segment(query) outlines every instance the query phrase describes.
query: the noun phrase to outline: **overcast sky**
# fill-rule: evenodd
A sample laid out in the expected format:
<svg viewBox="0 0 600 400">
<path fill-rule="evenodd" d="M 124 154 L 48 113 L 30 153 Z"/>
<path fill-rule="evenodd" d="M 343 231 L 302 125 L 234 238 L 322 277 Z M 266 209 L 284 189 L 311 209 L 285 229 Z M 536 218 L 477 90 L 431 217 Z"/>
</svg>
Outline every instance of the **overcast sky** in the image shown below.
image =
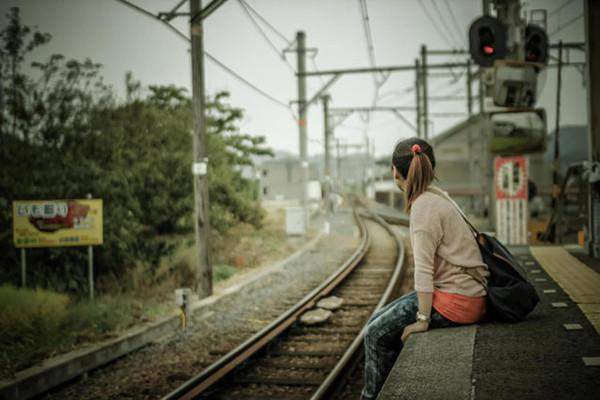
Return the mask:
<svg viewBox="0 0 600 400">
<path fill-rule="evenodd" d="M 144 84 L 172 84 L 191 89 L 189 45 L 161 24 L 113 0 L 3 0 L 0 6 L 3 15 L 12 6 L 20 6 L 24 22 L 53 35 L 52 43 L 37 51 L 36 58 L 44 59 L 53 53 L 61 53 L 70 58 L 84 59 L 88 57 L 103 64 L 103 75 L 122 98 L 124 91 L 124 75 L 129 70 Z M 380 66 L 413 64 L 422 43 L 433 49 L 467 46 L 467 30 L 470 22 L 481 14 L 481 0 L 374 0 L 367 0 L 376 62 Z M 369 62 L 359 0 L 245 0 L 291 42 L 299 29 L 306 32 L 307 46 L 319 49 L 315 61 L 320 70 L 369 66 Z M 230 0 L 207 19 L 205 49 L 235 71 L 274 97 L 287 104 L 296 98 L 296 80 L 292 71 L 261 36 L 238 1 Z M 241 129 L 245 133 L 265 135 L 271 147 L 296 153 L 298 149 L 298 130 L 289 110 L 262 97 L 207 60 L 206 65 L 207 92 L 230 91 L 232 105 L 246 109 Z M 581 74 L 574 67 L 563 70 L 562 124 L 586 124 L 586 96 Z M 370 106 L 373 94 L 373 77 L 365 74 L 343 76 L 330 91 L 334 107 Z M 372 116 L 368 133 L 374 142 L 377 155 L 388 154 L 397 139 L 414 135 L 413 131 L 390 113 Z M 380 91 L 384 96 L 379 104 L 414 106 L 415 93 L 407 90 L 414 86 L 415 72 L 400 72 L 392 75 Z M 309 154 L 322 153 L 323 122 L 321 104 L 310 107 L 308 118 Z M 556 69 L 550 69 L 543 80 L 538 106 L 547 108 L 549 125 L 553 130 L 556 96 Z M 548 31 L 553 32 L 583 13 L 582 0 L 574 0 L 549 16 Z M 356 114 L 346 120 L 334 133 L 347 144 L 361 141 L 364 130 L 364 116 Z M 452 85 L 450 79 L 430 78 L 430 95 L 457 93 L 464 95 L 466 88 L 464 78 Z M 582 17 L 551 36 L 551 41 L 584 41 L 583 22 Z M 154 13 L 171 9 L 179 0 L 131 0 L 136 4 Z M 532 0 L 525 3 L 526 10 L 544 8 L 553 11 L 565 4 L 565 0 Z M 464 111 L 466 106 L 461 102 L 431 103 L 431 111 Z M 433 118 L 433 135 L 437 134 L 461 120 L 456 118 Z M 322 84 L 318 78 L 309 78 L 309 97 Z M 177 18 L 173 23 L 187 34 L 189 29 L 186 18 Z M 276 35 L 268 32 L 270 38 L 280 50 L 288 44 Z M 405 116 L 414 124 L 415 114 L 406 111 Z M 436 57 L 434 62 L 453 61 L 449 58 Z M 288 60 L 295 66 L 295 56 L 289 53 Z M 309 61 L 309 70 L 316 67 Z M 574 53 L 572 59 L 582 59 Z"/>
</svg>

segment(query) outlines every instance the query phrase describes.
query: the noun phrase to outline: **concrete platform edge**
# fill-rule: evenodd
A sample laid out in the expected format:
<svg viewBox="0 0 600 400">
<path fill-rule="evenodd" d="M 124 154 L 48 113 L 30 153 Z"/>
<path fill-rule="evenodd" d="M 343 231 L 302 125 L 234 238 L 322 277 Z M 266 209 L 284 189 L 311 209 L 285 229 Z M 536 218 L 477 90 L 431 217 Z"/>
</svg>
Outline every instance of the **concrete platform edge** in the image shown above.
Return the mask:
<svg viewBox="0 0 600 400">
<path fill-rule="evenodd" d="M 467 400 L 471 399 L 473 389 L 471 380 L 473 363 L 473 355 L 477 325 L 469 325 L 451 328 L 435 329 L 427 332 L 412 335 L 401 352 L 376 400 L 425 399 L 429 400 L 462 399 Z"/>
</svg>

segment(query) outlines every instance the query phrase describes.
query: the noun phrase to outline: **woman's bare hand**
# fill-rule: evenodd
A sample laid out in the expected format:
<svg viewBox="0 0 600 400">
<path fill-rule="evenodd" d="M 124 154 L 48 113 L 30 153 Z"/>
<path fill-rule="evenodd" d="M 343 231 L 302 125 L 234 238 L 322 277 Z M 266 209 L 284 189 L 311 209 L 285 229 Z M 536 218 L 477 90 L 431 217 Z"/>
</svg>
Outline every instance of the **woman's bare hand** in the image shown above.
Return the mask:
<svg viewBox="0 0 600 400">
<path fill-rule="evenodd" d="M 424 322 L 418 321 L 405 327 L 401 337 L 402 342 L 405 343 L 406 339 L 413 333 L 416 333 L 423 332 L 427 331 L 429 327 L 429 322 Z"/>
</svg>

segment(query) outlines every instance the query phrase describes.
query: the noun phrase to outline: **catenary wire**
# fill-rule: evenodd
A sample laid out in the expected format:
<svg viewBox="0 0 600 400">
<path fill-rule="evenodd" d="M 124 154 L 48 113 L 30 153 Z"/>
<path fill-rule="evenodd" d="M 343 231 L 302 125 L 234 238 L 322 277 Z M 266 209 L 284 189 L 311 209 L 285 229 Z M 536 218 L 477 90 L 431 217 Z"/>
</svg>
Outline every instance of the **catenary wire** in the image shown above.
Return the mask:
<svg viewBox="0 0 600 400">
<path fill-rule="evenodd" d="M 567 0 L 561 5 L 548 13 L 548 18 L 553 16 L 560 12 L 563 9 L 568 5 L 574 1 L 575 0 Z"/>
<path fill-rule="evenodd" d="M 288 39 L 282 32 L 277 29 L 265 18 L 252 7 L 249 3 L 244 0 L 239 0 L 258 18 L 274 33 L 278 36 L 289 45 L 290 45 L 294 42 Z"/>
<path fill-rule="evenodd" d="M 238 0 L 238 3 L 253 25 L 272 50 L 276 53 L 279 58 L 286 64 L 288 68 L 295 73 L 296 71 L 289 61 L 285 58 L 277 47 L 269 38 L 265 32 L 255 19 L 250 11 L 246 2 L 242 0 Z"/>
<path fill-rule="evenodd" d="M 577 16 L 568 21 L 561 26 L 560 26 L 549 34 L 549 36 L 552 36 L 566 28 L 573 24 L 575 22 L 582 18 L 585 15 L 581 14 Z"/>
<path fill-rule="evenodd" d="M 446 22 L 446 20 L 439 7 L 437 3 L 433 0 L 431 2 L 435 11 L 436 12 L 443 27 L 447 32 L 448 37 L 452 38 L 452 40 L 456 40 L 456 35 L 455 37 L 454 32 L 449 26 Z M 463 44 L 462 38 L 459 34 L 457 43 L 460 48 Z"/>
<path fill-rule="evenodd" d="M 449 47 L 453 48 L 453 45 L 445 34 L 440 30 L 439 26 L 435 21 L 424 4 L 423 5 L 424 2 L 420 0 L 416 0 L 416 2 L 421 8 L 426 16 L 429 20 L 431 24 L 442 39 L 447 43 Z"/>
<path fill-rule="evenodd" d="M 466 32 L 461 31 L 460 26 L 461 26 L 457 19 L 455 14 L 453 10 L 448 1 L 449 0 L 444 0 L 444 3 L 449 12 L 451 18 L 453 22 L 453 25 L 460 39 L 460 43 L 463 44 L 465 43 Z"/>
<path fill-rule="evenodd" d="M 279 100 L 256 86 L 247 80 L 206 51 L 204 51 L 205 56 L 211 61 L 227 72 L 239 81 L 273 103 L 283 107 L 290 111 L 295 118 L 293 111 L 289 105 Z M 143 8 L 138 6 L 127 0 L 115 0 L 133 9 L 166 25 L 167 27 L 181 38 L 189 42 L 192 41 L 185 34 L 167 21 L 163 20 L 155 14 Z"/>
</svg>

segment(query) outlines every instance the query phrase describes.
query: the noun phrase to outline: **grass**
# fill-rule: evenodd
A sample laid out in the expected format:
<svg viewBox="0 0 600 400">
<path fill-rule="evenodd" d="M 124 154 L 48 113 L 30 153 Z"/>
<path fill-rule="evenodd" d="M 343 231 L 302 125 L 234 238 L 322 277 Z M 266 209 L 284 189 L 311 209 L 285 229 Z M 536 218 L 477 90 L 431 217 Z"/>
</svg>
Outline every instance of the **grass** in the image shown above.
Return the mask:
<svg viewBox="0 0 600 400">
<path fill-rule="evenodd" d="M 235 274 L 239 270 L 232 266 L 224 264 L 219 264 L 214 266 L 213 267 L 213 283 L 217 283 L 225 280 L 229 278 Z"/>
<path fill-rule="evenodd" d="M 71 301 L 67 295 L 41 289 L 18 289 L 10 285 L 2 285 L 0 289 L 0 378 L 6 378 L 45 359 L 61 353 L 69 351 L 81 344 L 94 342 L 117 336 L 120 332 L 136 323 L 150 320 L 173 309 L 171 304 L 159 301 L 148 301 L 144 303 L 130 295 L 105 295 L 92 302 L 88 300 Z"/>
</svg>

